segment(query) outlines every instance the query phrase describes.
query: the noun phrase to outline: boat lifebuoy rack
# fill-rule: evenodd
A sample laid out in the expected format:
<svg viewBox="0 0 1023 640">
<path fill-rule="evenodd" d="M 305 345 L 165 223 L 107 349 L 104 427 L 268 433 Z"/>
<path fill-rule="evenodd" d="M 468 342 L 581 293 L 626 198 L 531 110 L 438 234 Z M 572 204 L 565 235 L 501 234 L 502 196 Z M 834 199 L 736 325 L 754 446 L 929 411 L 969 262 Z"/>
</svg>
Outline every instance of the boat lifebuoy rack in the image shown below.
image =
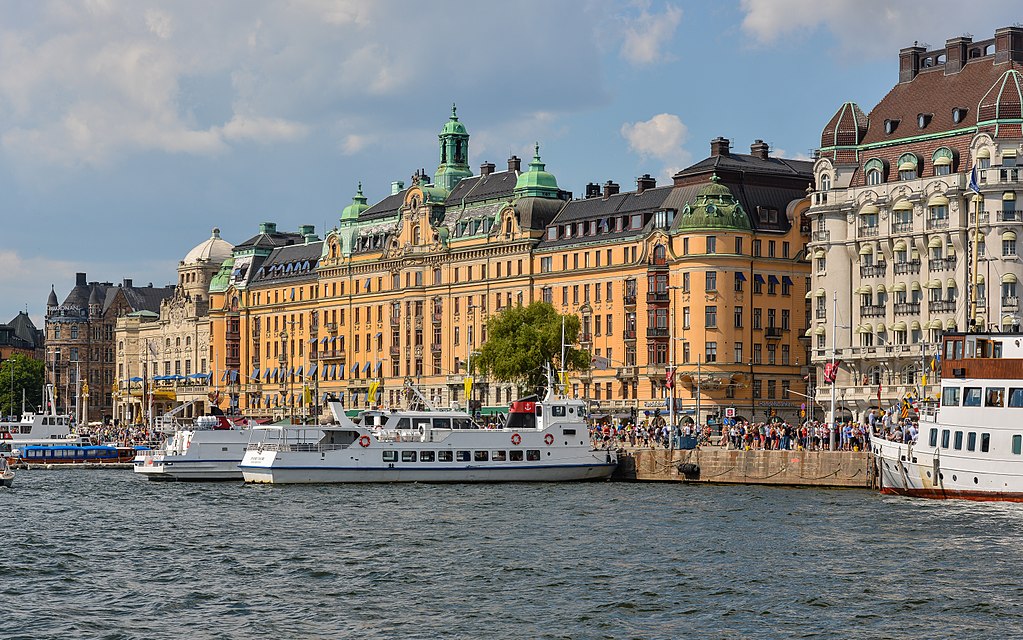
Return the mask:
<svg viewBox="0 0 1023 640">
<path fill-rule="evenodd" d="M 552 445 L 554 441 L 554 436 L 549 433 L 544 436 L 544 441 L 548 446 Z"/>
<path fill-rule="evenodd" d="M 516 446 L 520 444 L 522 439 L 520 434 L 516 433 L 514 433 L 511 437 L 511 443 Z"/>
<path fill-rule="evenodd" d="M 362 435 L 358 441 L 360 446 L 364 447 L 364 448 L 369 446 L 371 442 L 370 436 L 366 435 Z"/>
</svg>

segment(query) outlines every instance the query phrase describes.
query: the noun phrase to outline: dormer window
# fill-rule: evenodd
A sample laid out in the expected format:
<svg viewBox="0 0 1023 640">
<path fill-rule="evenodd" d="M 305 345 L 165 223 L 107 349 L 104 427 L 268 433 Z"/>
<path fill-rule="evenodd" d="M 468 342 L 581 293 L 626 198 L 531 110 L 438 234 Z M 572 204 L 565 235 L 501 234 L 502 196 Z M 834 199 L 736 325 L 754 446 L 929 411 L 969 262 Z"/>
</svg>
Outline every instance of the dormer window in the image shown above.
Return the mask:
<svg viewBox="0 0 1023 640">
<path fill-rule="evenodd" d="M 549 227 L 547 231 L 547 236 L 548 240 L 556 240 L 558 233 L 558 227 Z"/>
<path fill-rule="evenodd" d="M 922 129 L 927 127 L 931 120 L 933 114 L 927 113 L 921 113 L 917 115 L 918 128 Z"/>
<path fill-rule="evenodd" d="M 884 122 L 884 130 L 886 134 L 890 135 L 894 133 L 900 121 L 896 119 L 886 119 Z"/>
<path fill-rule="evenodd" d="M 919 161 L 915 154 L 909 153 L 900 156 L 898 166 L 900 180 L 912 180 L 918 178 L 918 171 Z"/>
<path fill-rule="evenodd" d="M 952 109 L 952 118 L 954 123 L 958 124 L 962 122 L 966 117 L 967 109 L 962 107 L 957 107 Z"/>
</svg>

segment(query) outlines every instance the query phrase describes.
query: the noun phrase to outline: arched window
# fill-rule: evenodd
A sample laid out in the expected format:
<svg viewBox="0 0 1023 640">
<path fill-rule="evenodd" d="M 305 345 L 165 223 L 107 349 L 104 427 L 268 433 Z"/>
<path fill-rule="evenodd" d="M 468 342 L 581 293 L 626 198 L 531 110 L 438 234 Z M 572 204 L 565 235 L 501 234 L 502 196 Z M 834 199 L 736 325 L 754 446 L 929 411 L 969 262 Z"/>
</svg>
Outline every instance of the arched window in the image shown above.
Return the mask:
<svg viewBox="0 0 1023 640">
<path fill-rule="evenodd" d="M 884 164 L 882 160 L 875 158 L 868 160 L 864 167 L 866 174 L 866 181 L 868 185 L 881 185 L 884 181 Z"/>
<path fill-rule="evenodd" d="M 420 227 L 417 225 L 413 227 L 412 236 L 413 244 L 419 245 L 421 241 L 421 232 Z"/>
<path fill-rule="evenodd" d="M 918 178 L 919 161 L 916 155 L 912 153 L 907 153 L 900 156 L 898 163 L 899 180 L 912 180 Z"/>
<path fill-rule="evenodd" d="M 666 249 L 664 245 L 659 244 L 654 247 L 653 254 L 653 263 L 656 265 L 662 265 L 666 264 Z"/>
<path fill-rule="evenodd" d="M 869 386 L 876 386 L 882 383 L 883 367 L 879 365 L 875 365 L 868 369 L 865 378 L 866 384 Z"/>
<path fill-rule="evenodd" d="M 825 192 L 831 190 L 831 179 L 830 175 L 826 174 L 822 174 L 820 180 L 820 191 Z"/>
<path fill-rule="evenodd" d="M 909 364 L 902 369 L 900 373 L 900 380 L 901 384 L 909 385 L 913 385 L 917 384 L 920 373 L 920 369 L 919 364 Z"/>
<path fill-rule="evenodd" d="M 941 147 L 935 151 L 932 157 L 932 163 L 934 167 L 934 175 L 950 175 L 953 168 L 953 153 L 948 147 Z"/>
</svg>

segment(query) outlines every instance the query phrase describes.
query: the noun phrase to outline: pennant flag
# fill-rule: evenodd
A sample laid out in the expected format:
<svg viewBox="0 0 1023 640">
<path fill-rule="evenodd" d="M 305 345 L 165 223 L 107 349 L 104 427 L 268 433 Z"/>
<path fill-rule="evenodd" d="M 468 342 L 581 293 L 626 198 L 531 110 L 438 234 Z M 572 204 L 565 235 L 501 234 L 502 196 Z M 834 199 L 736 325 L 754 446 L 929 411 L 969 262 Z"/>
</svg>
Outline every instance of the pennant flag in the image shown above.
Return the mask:
<svg viewBox="0 0 1023 640">
<path fill-rule="evenodd" d="M 930 364 L 931 371 L 935 371 L 936 369 L 937 363 L 937 359 L 936 357 L 932 357 Z"/>
</svg>

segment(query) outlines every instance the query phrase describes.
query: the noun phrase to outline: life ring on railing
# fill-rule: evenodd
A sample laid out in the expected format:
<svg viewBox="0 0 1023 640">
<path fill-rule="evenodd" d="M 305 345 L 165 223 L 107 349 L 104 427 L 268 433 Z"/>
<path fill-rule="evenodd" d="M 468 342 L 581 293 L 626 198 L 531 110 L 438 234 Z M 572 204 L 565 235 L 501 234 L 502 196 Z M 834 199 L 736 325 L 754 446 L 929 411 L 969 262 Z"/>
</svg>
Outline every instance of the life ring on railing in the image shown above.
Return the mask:
<svg viewBox="0 0 1023 640">
<path fill-rule="evenodd" d="M 511 437 L 511 443 L 516 446 L 520 444 L 521 442 L 521 435 L 517 433 L 513 433 Z"/>
<path fill-rule="evenodd" d="M 554 440 L 554 436 L 552 434 L 548 433 L 549 434 L 546 434 L 544 438 L 544 442 L 549 446 L 553 444 Z"/>
<path fill-rule="evenodd" d="M 369 446 L 371 442 L 370 436 L 366 435 L 362 435 L 358 441 L 360 446 L 364 447 L 364 448 Z"/>
</svg>

